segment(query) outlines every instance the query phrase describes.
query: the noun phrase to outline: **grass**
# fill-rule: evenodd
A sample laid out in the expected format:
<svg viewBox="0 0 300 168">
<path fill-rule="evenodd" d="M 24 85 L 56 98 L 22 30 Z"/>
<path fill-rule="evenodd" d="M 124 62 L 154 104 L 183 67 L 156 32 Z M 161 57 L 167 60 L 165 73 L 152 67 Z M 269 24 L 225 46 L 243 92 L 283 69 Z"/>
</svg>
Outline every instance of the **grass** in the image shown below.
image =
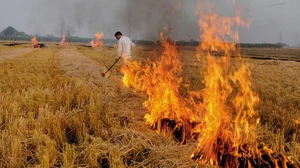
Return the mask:
<svg viewBox="0 0 300 168">
<path fill-rule="evenodd" d="M 123 75 L 119 71 L 118 66 L 113 68 L 109 78 L 102 78 L 94 69 L 104 67 L 108 68 L 114 61 L 116 51 L 112 48 L 93 49 L 74 45 L 67 48 L 69 52 L 61 52 L 67 50 L 48 44 L 46 49 L 37 49 L 29 53 L 22 54 L 9 60 L 0 61 L 0 167 L 194 167 L 198 166 L 190 159 L 190 155 L 195 148 L 196 142 L 192 141 L 182 146 L 178 146 L 172 137 L 165 137 L 147 129 L 143 119 L 145 113 L 142 104 L 145 99 L 144 95 L 123 87 L 119 78 Z M 300 162 L 300 126 L 296 121 L 300 116 L 300 63 L 295 62 L 243 59 L 252 64 L 253 85 L 254 89 L 259 95 L 261 99 L 260 103 L 257 107 L 261 118 L 261 124 L 258 130 L 259 139 L 277 151 L 286 153 L 295 162 Z M 199 64 L 196 64 L 195 51 L 189 48 L 181 48 L 183 67 L 183 84 L 180 90 L 183 95 L 189 91 L 185 84 L 190 84 L 189 90 L 196 90 L 203 88 Z M 286 49 L 279 52 L 269 49 L 244 50 L 252 54 L 275 52 L 284 55 L 300 56 L 297 50 L 290 51 Z M 143 58 L 153 54 L 152 49 L 139 46 L 132 52 L 135 59 Z M 9 47 L 0 47 L 0 57 L 11 50 L 23 48 L 27 46 Z M 70 63 L 74 68 L 71 74 L 64 66 Z M 71 62 L 77 59 L 79 60 L 87 58 L 85 62 Z M 61 53 L 70 55 L 64 55 L 71 59 L 64 59 Z M 203 62 L 200 67 L 206 67 Z M 200 168 L 206 165 L 199 165 Z"/>
</svg>

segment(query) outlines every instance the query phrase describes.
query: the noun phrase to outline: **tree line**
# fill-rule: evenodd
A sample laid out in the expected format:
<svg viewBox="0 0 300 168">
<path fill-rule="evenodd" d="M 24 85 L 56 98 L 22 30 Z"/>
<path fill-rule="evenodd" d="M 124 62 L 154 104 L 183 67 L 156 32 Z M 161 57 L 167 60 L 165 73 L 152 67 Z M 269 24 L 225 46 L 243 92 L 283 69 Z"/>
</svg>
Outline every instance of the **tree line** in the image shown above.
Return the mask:
<svg viewBox="0 0 300 168">
<path fill-rule="evenodd" d="M 282 48 L 287 46 L 286 44 L 282 43 L 240 43 L 236 44 L 237 47 L 246 48 Z M 32 36 L 0 36 L 0 40 L 17 41 L 29 41 L 34 37 Z M 71 36 L 66 38 L 68 42 L 79 43 L 91 43 L 89 42 L 93 40 L 92 38 L 87 38 Z M 59 42 L 61 41 L 61 37 L 47 36 L 37 36 L 38 41 L 47 42 Z M 199 41 L 194 40 L 186 41 L 180 40 L 182 41 L 176 41 L 176 44 L 180 46 L 197 46 L 199 45 Z M 141 40 L 133 40 L 134 43 L 142 45 L 150 45 L 157 44 L 161 43 L 159 41 Z M 109 45 L 117 43 L 117 40 L 113 39 L 104 39 L 104 43 Z"/>
</svg>

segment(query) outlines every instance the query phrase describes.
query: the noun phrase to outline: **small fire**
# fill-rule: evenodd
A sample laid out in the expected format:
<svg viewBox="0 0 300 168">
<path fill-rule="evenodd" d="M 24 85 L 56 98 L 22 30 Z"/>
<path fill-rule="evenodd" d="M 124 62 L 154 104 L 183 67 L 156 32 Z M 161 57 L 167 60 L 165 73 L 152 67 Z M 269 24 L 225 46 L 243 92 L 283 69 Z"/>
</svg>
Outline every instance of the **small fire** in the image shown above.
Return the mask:
<svg viewBox="0 0 300 168">
<path fill-rule="evenodd" d="M 115 43 L 114 46 L 114 48 L 118 48 L 118 43 Z"/>
<path fill-rule="evenodd" d="M 161 42 L 164 50 L 161 56 L 158 60 L 151 62 L 149 59 L 145 65 L 135 61 L 127 61 L 128 66 L 124 66 L 120 69 L 124 74 L 123 81 L 125 85 L 147 93 L 149 99 L 144 104 L 148 112 L 145 117 L 146 122 L 151 128 L 163 133 L 168 134 L 181 133 L 177 137 L 179 142 L 184 143 L 186 139 L 190 137 L 190 119 L 192 115 L 191 111 L 186 107 L 183 99 L 180 95 L 179 90 L 178 90 L 182 80 L 179 76 L 181 72 L 182 65 L 179 59 L 179 54 L 175 43 L 168 41 L 164 38 L 164 33 L 161 33 Z"/>
<path fill-rule="evenodd" d="M 68 41 L 67 43 L 66 36 L 64 34 L 62 37 L 62 41 L 60 43 L 61 46 L 68 46 Z"/>
<path fill-rule="evenodd" d="M 95 39 L 90 42 L 92 46 L 92 47 L 96 48 L 97 47 L 102 47 L 104 43 L 102 40 L 103 36 L 104 36 L 103 33 L 96 33 L 95 35 Z"/>
<path fill-rule="evenodd" d="M 32 48 L 40 48 L 40 46 L 37 40 L 36 36 L 34 36 L 31 40 Z"/>
</svg>

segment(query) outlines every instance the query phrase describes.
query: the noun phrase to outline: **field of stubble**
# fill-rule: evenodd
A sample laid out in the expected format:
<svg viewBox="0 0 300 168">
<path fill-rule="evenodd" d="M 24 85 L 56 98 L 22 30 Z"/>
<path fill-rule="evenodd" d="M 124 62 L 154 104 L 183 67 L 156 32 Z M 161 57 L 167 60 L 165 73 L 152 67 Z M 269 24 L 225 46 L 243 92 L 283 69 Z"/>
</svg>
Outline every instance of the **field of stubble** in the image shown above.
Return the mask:
<svg viewBox="0 0 300 168">
<path fill-rule="evenodd" d="M 145 113 L 143 106 L 146 96 L 123 86 L 118 65 L 111 70 L 110 77 L 102 78 L 101 73 L 114 61 L 116 49 L 109 47 L 97 49 L 73 45 L 63 48 L 50 44 L 44 49 L 31 49 L 29 44 L 12 47 L 7 47 L 0 43 L 0 167 L 157 167 L 205 167 L 195 163 L 190 159 L 190 155 L 197 144 L 195 141 L 190 141 L 185 145 L 179 147 L 171 137 L 165 137 L 148 129 L 144 122 L 143 117 Z M 296 163 L 300 163 L 300 61 L 300 49 L 243 49 L 242 52 L 253 58 L 266 58 L 264 59 L 254 59 L 244 58 L 243 60 L 252 64 L 253 89 L 259 94 L 261 100 L 257 107 L 261 119 L 260 126 L 257 130 L 260 140 L 276 151 L 284 152 Z M 206 64 L 195 65 L 195 49 L 190 47 L 181 48 L 183 67 L 183 86 L 179 89 L 183 95 L 187 93 L 184 84 L 190 84 L 190 89 L 200 90 L 204 87 L 201 81 L 203 77 L 200 73 L 200 68 L 204 68 Z M 138 46 L 134 49 L 133 56 L 136 60 L 152 56 L 153 48 Z"/>
</svg>

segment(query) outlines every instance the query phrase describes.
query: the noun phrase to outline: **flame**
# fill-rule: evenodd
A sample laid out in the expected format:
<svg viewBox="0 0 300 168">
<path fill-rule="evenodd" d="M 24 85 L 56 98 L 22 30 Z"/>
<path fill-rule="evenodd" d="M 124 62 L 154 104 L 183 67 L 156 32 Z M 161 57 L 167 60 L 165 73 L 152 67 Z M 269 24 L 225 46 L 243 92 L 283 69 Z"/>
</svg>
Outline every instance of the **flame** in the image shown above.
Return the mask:
<svg viewBox="0 0 300 168">
<path fill-rule="evenodd" d="M 250 125 L 248 119 L 255 116 L 256 112 L 254 109 L 254 105 L 258 102 L 259 98 L 251 89 L 250 72 L 248 66 L 240 62 L 240 67 L 232 67 L 231 62 L 230 55 L 234 53 L 240 56 L 234 43 L 230 43 L 226 42 L 226 36 L 232 37 L 235 41 L 238 40 L 238 36 L 237 31 L 232 31 L 232 26 L 246 25 L 239 17 L 232 18 L 219 16 L 216 14 L 210 13 L 208 14 L 201 14 L 199 24 L 202 33 L 201 37 L 202 41 L 198 49 L 197 55 L 200 59 L 205 56 L 208 65 L 203 82 L 206 88 L 202 91 L 203 102 L 198 106 L 204 114 L 202 114 L 204 121 L 199 120 L 203 123 L 201 130 L 196 130 L 196 132 L 201 132 L 198 148 L 201 148 L 202 153 L 200 160 L 205 163 L 209 163 L 214 165 L 219 163 L 218 154 L 218 143 L 226 144 L 235 149 L 238 149 L 241 144 L 245 143 L 244 140 L 248 138 L 250 133 L 254 131 L 255 126 Z M 217 58 L 212 54 L 219 53 L 223 55 L 221 58 Z M 241 60 L 235 60 L 238 62 Z M 196 149 L 197 151 L 201 149 Z"/>
<path fill-rule="evenodd" d="M 61 46 L 68 46 L 68 41 L 67 43 L 66 36 L 64 34 L 62 37 L 62 41 L 60 43 Z"/>
<path fill-rule="evenodd" d="M 300 125 L 300 118 L 298 119 L 297 120 L 296 118 L 295 123 Z"/>
<path fill-rule="evenodd" d="M 31 40 L 32 48 L 40 48 L 40 46 L 37 40 L 36 36 L 34 36 Z"/>
<path fill-rule="evenodd" d="M 182 80 L 179 76 L 181 72 L 182 66 L 179 57 L 180 55 L 174 42 L 168 41 L 164 36 L 167 29 L 165 28 L 165 32 L 161 33 L 161 41 L 163 49 L 162 55 L 155 61 L 146 60 L 146 65 L 135 61 L 128 61 L 126 66 L 122 67 L 121 70 L 124 74 L 123 81 L 125 85 L 147 93 L 149 99 L 144 104 L 148 112 L 145 116 L 146 123 L 152 128 L 165 134 L 174 133 L 176 130 L 181 132 L 180 137 L 177 137 L 182 144 L 189 135 L 190 128 L 189 124 L 192 114 L 190 109 L 186 108 L 185 103 L 178 90 Z"/>
<path fill-rule="evenodd" d="M 192 154 L 192 158 L 199 162 L 231 168 L 240 166 L 253 167 L 259 166 L 276 167 L 285 167 L 289 164 L 287 157 L 283 155 L 276 157 L 273 151 L 264 146 L 259 147 L 255 133 L 256 126 L 259 122 L 258 114 L 254 107 L 259 101 L 259 96 L 252 90 L 250 65 L 242 62 L 240 51 L 235 44 L 239 39 L 237 28 L 240 26 L 249 26 L 250 23 L 245 22 L 239 17 L 224 17 L 210 12 L 206 14 L 202 13 L 200 15 L 199 25 L 202 33 L 200 37 L 202 41 L 197 49 L 197 56 L 200 60 L 205 59 L 208 65 L 207 70 L 204 75 L 203 83 L 205 87 L 202 91 L 198 93 L 202 98 L 202 102 L 193 104 L 199 116 L 203 116 L 198 118 L 200 124 L 193 129 L 198 135 L 198 145 Z M 230 59 L 231 55 L 239 56 L 235 59 Z M 221 58 L 216 56 L 221 54 Z M 228 43 L 228 39 L 232 41 Z"/>
<path fill-rule="evenodd" d="M 114 46 L 114 48 L 118 48 L 118 43 L 115 43 Z"/>
<path fill-rule="evenodd" d="M 154 61 L 148 60 L 141 62 L 126 60 L 125 65 L 121 67 L 121 72 L 124 73 L 123 81 L 125 86 L 134 88 L 147 94 L 148 100 L 144 102 L 147 112 L 145 119 L 147 125 L 161 133 L 168 135 L 173 134 L 181 144 L 185 143 L 187 139 L 193 138 L 197 138 L 198 144 L 191 156 L 195 161 L 212 165 L 217 165 L 228 168 L 235 167 L 287 167 L 292 165 L 288 158 L 283 154 L 278 154 L 273 151 L 264 145 L 258 143 L 258 139 L 255 134 L 256 128 L 259 123 L 258 113 L 255 108 L 256 104 L 260 101 L 259 97 L 252 89 L 250 65 L 242 61 L 240 51 L 236 44 L 239 39 L 238 26 L 249 26 L 251 22 L 245 22 L 239 17 L 226 17 L 210 12 L 208 14 L 200 13 L 199 27 L 201 28 L 201 42 L 197 48 L 197 59 L 206 61 L 207 65 L 207 69 L 205 70 L 203 83 L 205 87 L 203 90 L 190 92 L 190 98 L 186 99 L 180 94 L 179 90 L 182 80 L 180 77 L 182 66 L 179 53 L 175 43 L 165 38 L 167 27 L 161 35 L 161 41 L 163 52 L 161 56 Z M 233 60 L 232 55 L 236 56 Z M 179 138 L 176 134 L 180 133 Z"/>
<path fill-rule="evenodd" d="M 95 39 L 90 42 L 92 46 L 92 47 L 96 48 L 97 47 L 102 47 L 104 43 L 102 40 L 103 36 L 104 36 L 103 33 L 96 33 L 95 35 Z"/>
</svg>

